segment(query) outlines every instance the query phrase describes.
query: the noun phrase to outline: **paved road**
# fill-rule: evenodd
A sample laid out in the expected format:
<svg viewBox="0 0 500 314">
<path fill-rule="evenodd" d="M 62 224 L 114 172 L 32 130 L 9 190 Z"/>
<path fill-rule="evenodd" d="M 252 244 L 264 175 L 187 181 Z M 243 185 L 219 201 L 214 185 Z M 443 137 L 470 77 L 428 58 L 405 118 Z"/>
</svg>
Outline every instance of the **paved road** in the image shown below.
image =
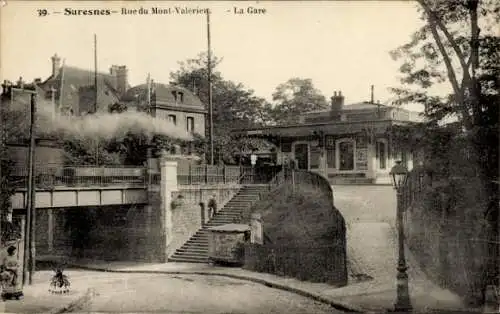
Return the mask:
<svg viewBox="0 0 500 314">
<path fill-rule="evenodd" d="M 116 274 L 116 276 L 109 277 L 95 284 L 97 294 L 92 303 L 84 307 L 81 311 L 100 312 L 136 312 L 187 313 L 230 313 L 234 314 L 247 313 L 286 313 L 290 314 L 299 313 L 342 313 L 327 305 L 293 293 L 270 288 L 260 284 L 217 276 L 177 275 L 137 274 Z"/>
<path fill-rule="evenodd" d="M 347 226 L 347 239 L 348 269 L 352 279 L 356 278 L 375 279 L 374 285 L 381 281 L 392 281 L 395 275 L 396 259 L 396 251 L 395 236 L 393 228 L 396 216 L 396 196 L 392 186 L 361 185 L 357 186 L 351 185 L 333 185 L 335 205 L 345 218 Z"/>
<path fill-rule="evenodd" d="M 372 185 L 333 185 L 334 201 L 335 205 L 341 212 L 348 223 L 371 222 L 381 222 L 394 223 L 396 218 L 396 194 L 392 186 Z"/>
</svg>

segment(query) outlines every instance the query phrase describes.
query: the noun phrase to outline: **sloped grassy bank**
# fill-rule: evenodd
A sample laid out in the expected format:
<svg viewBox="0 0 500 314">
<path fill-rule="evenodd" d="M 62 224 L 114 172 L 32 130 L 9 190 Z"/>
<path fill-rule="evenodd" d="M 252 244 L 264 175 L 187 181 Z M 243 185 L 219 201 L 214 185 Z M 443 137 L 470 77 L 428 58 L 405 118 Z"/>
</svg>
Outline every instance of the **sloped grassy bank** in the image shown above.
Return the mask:
<svg viewBox="0 0 500 314">
<path fill-rule="evenodd" d="M 315 187 L 307 184 L 293 186 L 286 183 L 273 191 L 253 206 L 252 212 L 261 214 L 263 222 L 265 241 L 264 245 L 248 245 L 245 249 L 245 268 L 256 271 L 271 273 L 316 282 L 326 282 L 340 286 L 347 284 L 346 249 L 346 232 L 344 219 L 340 213 L 333 205 L 329 197 Z"/>
</svg>

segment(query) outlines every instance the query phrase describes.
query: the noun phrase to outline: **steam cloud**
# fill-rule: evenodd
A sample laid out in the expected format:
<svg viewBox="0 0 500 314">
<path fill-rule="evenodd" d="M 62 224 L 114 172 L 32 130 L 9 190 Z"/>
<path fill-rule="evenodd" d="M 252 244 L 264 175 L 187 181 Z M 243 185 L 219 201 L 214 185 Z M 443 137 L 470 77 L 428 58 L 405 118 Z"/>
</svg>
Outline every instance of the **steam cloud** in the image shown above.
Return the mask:
<svg viewBox="0 0 500 314">
<path fill-rule="evenodd" d="M 156 134 L 165 135 L 174 138 L 185 140 L 190 140 L 194 137 L 185 130 L 176 126 L 171 122 L 153 117 L 145 113 L 134 111 L 117 114 L 103 113 L 76 117 L 60 115 L 56 113 L 51 109 L 55 106 L 51 103 L 42 99 L 38 99 L 36 116 L 37 122 L 37 133 L 48 134 L 64 134 L 79 138 L 86 138 L 100 140 L 108 140 L 114 138 L 120 138 L 126 135 L 127 132 L 140 133 L 144 134 L 150 138 Z M 25 128 L 29 123 L 29 99 L 21 99 L 12 110 L 24 112 Z"/>
</svg>

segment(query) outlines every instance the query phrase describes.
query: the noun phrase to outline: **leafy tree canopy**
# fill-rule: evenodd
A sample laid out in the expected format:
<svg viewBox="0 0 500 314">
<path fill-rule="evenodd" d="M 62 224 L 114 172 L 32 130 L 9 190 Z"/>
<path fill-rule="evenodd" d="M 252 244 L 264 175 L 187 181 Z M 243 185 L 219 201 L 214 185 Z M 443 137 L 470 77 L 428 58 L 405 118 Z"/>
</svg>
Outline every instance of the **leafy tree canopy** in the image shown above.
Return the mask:
<svg viewBox="0 0 500 314">
<path fill-rule="evenodd" d="M 120 113 L 124 112 L 128 110 L 128 108 L 125 104 L 118 102 L 117 102 L 108 106 L 108 112 L 111 113 Z"/>
<path fill-rule="evenodd" d="M 302 114 L 309 111 L 328 109 L 328 104 L 326 98 L 320 91 L 315 88 L 311 79 L 291 78 L 286 82 L 278 85 L 273 95 L 273 101 L 275 102 L 275 106 L 271 111 L 272 119 L 278 124 L 297 122 L 298 117 Z"/>
<path fill-rule="evenodd" d="M 498 115 L 498 106 L 492 104 L 498 99 L 498 79 L 499 69 L 497 65 L 500 51 L 500 39 L 491 32 L 498 21 L 499 3 L 494 1 L 460 0 L 453 1 L 439 0 L 434 1 L 418 0 L 421 17 L 426 23 L 412 35 L 411 41 L 392 51 L 393 58 L 402 62 L 400 69 L 402 87 L 394 88 L 393 92 L 398 95 L 401 103 L 413 102 L 423 104 L 425 108 L 425 114 L 429 121 L 436 123 L 450 116 L 455 116 L 466 130 L 472 130 L 476 126 L 495 125 Z M 450 83 L 452 94 L 439 96 L 430 94 L 429 89 L 439 83 Z"/>
<path fill-rule="evenodd" d="M 236 127 L 240 128 L 261 126 L 268 122 L 269 118 L 265 113 L 266 108 L 271 108 L 264 99 L 255 95 L 253 90 L 245 88 L 243 84 L 224 79 L 221 73 L 217 71 L 217 66 L 223 60 L 213 56 L 211 63 L 213 69 L 212 74 L 212 90 L 213 120 L 215 160 L 221 160 L 227 163 L 234 163 L 233 155 L 242 146 L 246 146 L 245 142 L 250 139 L 241 139 L 237 140 L 230 137 L 230 131 Z M 207 54 L 201 53 L 195 58 L 189 59 L 183 62 L 179 62 L 180 69 L 175 72 L 171 73 L 172 84 L 180 85 L 190 90 L 199 97 L 204 104 L 209 104 L 209 96 L 208 94 L 209 86 L 207 66 L 208 61 Z M 252 141 L 253 145 L 259 146 L 254 139 Z M 207 118 L 207 129 L 209 122 Z"/>
<path fill-rule="evenodd" d="M 498 177 L 498 146 L 490 143 L 498 143 L 498 111 L 500 70 L 498 63 L 500 52 L 500 39 L 495 33 L 495 26 L 498 26 L 500 7 L 499 1 L 460 0 L 453 1 L 437 0 L 419 0 L 418 4 L 425 24 L 413 34 L 410 42 L 403 45 L 392 52 L 393 57 L 403 62 L 400 68 L 402 87 L 392 89 L 400 98 L 401 103 L 411 102 L 422 103 L 425 107 L 425 114 L 429 122 L 429 126 L 436 127 L 446 117 L 455 116 L 461 128 L 456 129 L 458 134 L 464 129 L 470 144 L 478 158 L 475 162 L 480 170 L 481 175 L 490 180 Z M 452 91 L 449 95 L 439 96 L 431 94 L 429 89 L 439 83 L 448 83 Z"/>
</svg>

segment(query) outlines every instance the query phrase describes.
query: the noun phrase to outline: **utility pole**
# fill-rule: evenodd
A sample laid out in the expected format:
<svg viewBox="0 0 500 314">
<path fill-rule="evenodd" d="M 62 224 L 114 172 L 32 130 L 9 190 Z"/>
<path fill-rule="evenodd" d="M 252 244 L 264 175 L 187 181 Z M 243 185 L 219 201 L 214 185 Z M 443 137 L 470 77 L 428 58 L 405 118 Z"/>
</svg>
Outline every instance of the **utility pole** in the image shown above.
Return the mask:
<svg viewBox="0 0 500 314">
<path fill-rule="evenodd" d="M 371 101 L 370 101 L 373 105 L 374 101 L 374 85 L 371 85 Z"/>
<path fill-rule="evenodd" d="M 33 281 L 32 277 L 35 271 L 36 257 L 36 221 L 35 198 L 35 144 L 36 146 L 35 138 L 36 116 L 36 95 L 35 93 L 31 95 L 30 110 L 31 115 L 30 130 L 30 137 L 29 160 L 30 164 L 29 177 L 29 190 L 28 192 L 30 196 L 29 199 L 30 200 L 29 209 L 31 213 L 31 220 L 29 225 L 30 231 L 30 263 L 29 284 L 31 285 Z"/>
<path fill-rule="evenodd" d="M 210 153 L 210 165 L 214 165 L 214 150 L 213 127 L 213 115 L 212 92 L 212 76 L 211 53 L 211 44 L 210 21 L 210 12 L 207 8 L 207 33 L 208 55 L 208 80 L 209 88 L 208 92 L 209 102 L 209 119 Z"/>
<path fill-rule="evenodd" d="M 35 270 L 36 256 L 35 231 L 36 222 L 35 197 L 35 144 L 36 146 L 35 138 L 36 116 L 36 91 L 19 90 L 24 93 L 28 92 L 31 94 L 30 101 L 30 123 L 29 136 L 30 142 L 29 146 L 28 169 L 28 179 L 26 223 L 27 224 L 25 240 L 25 253 L 24 257 L 25 265 L 28 264 L 28 283 L 31 285 L 33 281 L 33 274 Z M 26 276 L 23 276 L 23 283 L 25 283 Z"/>
<path fill-rule="evenodd" d="M 148 73 L 147 80 L 147 109 L 149 114 L 152 114 L 151 101 L 151 80 L 150 73 Z"/>
<path fill-rule="evenodd" d="M 98 89 L 97 70 L 98 72 L 97 65 L 97 37 L 95 33 L 94 36 L 94 84 L 95 90 L 94 88 L 95 95 L 94 110 L 94 114 L 97 113 L 98 103 Z"/>
<path fill-rule="evenodd" d="M 55 99 L 55 95 L 56 89 L 53 87 L 51 87 L 51 96 L 52 110 L 52 118 L 55 119 L 57 111 Z"/>
<path fill-rule="evenodd" d="M 63 59 L 61 69 L 61 77 L 59 93 L 58 110 L 59 113 L 61 113 L 61 111 L 64 111 L 63 104 L 64 79 L 65 69 L 65 59 Z"/>
<path fill-rule="evenodd" d="M 98 84 L 97 75 L 98 71 L 97 66 L 97 37 L 95 33 L 94 36 L 94 94 L 95 98 L 94 107 L 94 114 L 97 114 L 98 106 Z M 96 166 L 100 165 L 99 164 L 99 139 L 100 138 L 96 137 L 96 153 L 95 151 Z"/>
<path fill-rule="evenodd" d="M 2 175 L 2 162 L 4 158 L 4 154 L 6 153 L 6 131 L 7 131 L 4 114 L 4 108 L 6 104 L 5 100 L 8 95 L 7 90 L 7 84 L 2 84 L 2 91 L 0 107 L 0 121 L 2 125 L 0 129 L 0 199 L 1 204 L 0 211 L 0 242 L 3 246 L 2 239 L 2 224 L 3 220 L 4 212 L 3 204 L 6 203 L 3 197 L 8 195 L 4 194 L 3 187 L 4 189 L 4 181 Z"/>
</svg>

